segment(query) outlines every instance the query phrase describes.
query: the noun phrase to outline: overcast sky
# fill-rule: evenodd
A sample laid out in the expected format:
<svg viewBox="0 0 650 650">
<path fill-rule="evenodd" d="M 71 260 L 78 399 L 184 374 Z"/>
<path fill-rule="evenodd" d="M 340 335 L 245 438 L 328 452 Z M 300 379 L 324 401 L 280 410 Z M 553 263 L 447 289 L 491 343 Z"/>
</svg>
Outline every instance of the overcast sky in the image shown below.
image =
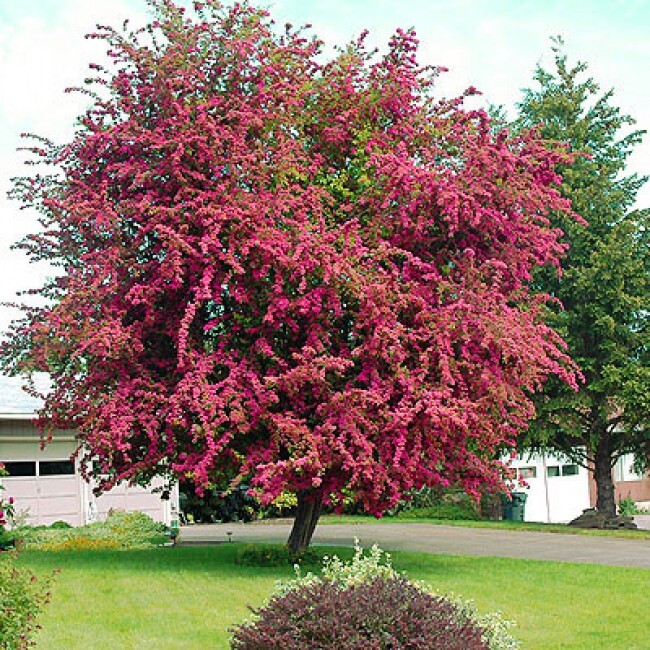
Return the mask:
<svg viewBox="0 0 650 650">
<path fill-rule="evenodd" d="M 605 88 L 615 88 L 614 102 L 635 118 L 639 128 L 650 129 L 650 103 L 648 78 L 650 69 L 650 0 L 379 0 L 277 0 L 267 5 L 278 23 L 312 24 L 316 33 L 330 46 L 344 43 L 364 29 L 370 30 L 372 45 L 382 46 L 396 27 L 415 27 L 421 42 L 421 61 L 451 68 L 438 85 L 441 95 L 455 95 L 471 84 L 483 91 L 486 101 L 512 109 L 521 96 L 521 88 L 531 85 L 534 68 L 539 61 L 550 62 L 549 35 L 562 34 L 571 58 L 588 61 L 591 75 Z M 104 49 L 100 43 L 83 39 L 96 23 L 118 25 L 128 16 L 136 25 L 145 22 L 149 12 L 145 0 L 0 0 L 0 301 L 14 301 L 16 292 L 38 286 L 47 271 L 27 264 L 21 251 L 10 251 L 10 245 L 37 227 L 34 217 L 5 198 L 12 177 L 24 172 L 22 153 L 16 152 L 22 132 L 34 132 L 62 142 L 71 137 L 75 118 L 85 107 L 81 97 L 62 94 L 65 87 L 79 84 L 86 74 L 88 62 L 102 62 Z M 650 139 L 646 139 L 631 161 L 631 170 L 650 173 Z M 17 313 L 0 306 L 0 333 Z M 650 188 L 646 187 L 640 196 L 639 207 L 650 206 Z"/>
</svg>

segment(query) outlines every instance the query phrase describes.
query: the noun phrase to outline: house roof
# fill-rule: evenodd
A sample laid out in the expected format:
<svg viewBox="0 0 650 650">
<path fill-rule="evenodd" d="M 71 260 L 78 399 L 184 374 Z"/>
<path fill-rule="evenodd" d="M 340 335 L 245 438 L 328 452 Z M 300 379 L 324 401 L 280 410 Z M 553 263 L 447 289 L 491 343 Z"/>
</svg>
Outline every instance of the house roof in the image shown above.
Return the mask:
<svg viewBox="0 0 650 650">
<path fill-rule="evenodd" d="M 27 382 L 23 377 L 11 377 L 0 375 L 0 419 L 29 419 L 33 417 L 35 413 L 42 405 L 42 400 L 31 395 L 23 389 Z M 34 376 L 34 384 L 37 391 L 44 393 L 48 391 L 50 384 L 48 375 L 44 373 L 39 373 Z"/>
</svg>

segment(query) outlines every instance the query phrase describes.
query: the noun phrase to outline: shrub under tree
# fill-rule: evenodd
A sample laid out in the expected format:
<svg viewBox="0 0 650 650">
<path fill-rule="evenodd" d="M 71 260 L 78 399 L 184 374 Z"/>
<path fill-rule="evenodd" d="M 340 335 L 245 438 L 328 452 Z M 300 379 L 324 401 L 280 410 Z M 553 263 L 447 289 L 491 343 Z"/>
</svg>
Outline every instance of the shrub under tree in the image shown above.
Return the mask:
<svg viewBox="0 0 650 650">
<path fill-rule="evenodd" d="M 321 575 L 303 574 L 296 567 L 296 578 L 278 585 L 276 592 L 267 604 L 253 611 L 254 619 L 232 628 L 231 647 L 240 650 L 304 649 L 325 650 L 336 648 L 343 650 L 387 649 L 456 650 L 515 650 L 521 646 L 510 631 L 514 624 L 502 618 L 500 613 L 479 614 L 473 603 L 457 597 L 433 593 L 424 583 L 412 581 L 392 568 L 390 556 L 374 545 L 366 555 L 357 542 L 354 555 L 350 562 L 343 562 L 336 556 L 324 558 Z"/>
<path fill-rule="evenodd" d="M 232 647 L 239 650 L 305 650 L 309 648 L 315 650 L 364 650 L 390 648 L 410 648 L 417 650 L 486 650 L 490 647 L 482 639 L 482 630 L 461 615 L 456 607 L 450 602 L 422 591 L 404 577 L 378 578 L 345 590 L 326 582 L 316 583 L 275 598 L 265 607 L 255 612 L 259 618 L 251 625 L 243 626 L 235 631 Z"/>
</svg>

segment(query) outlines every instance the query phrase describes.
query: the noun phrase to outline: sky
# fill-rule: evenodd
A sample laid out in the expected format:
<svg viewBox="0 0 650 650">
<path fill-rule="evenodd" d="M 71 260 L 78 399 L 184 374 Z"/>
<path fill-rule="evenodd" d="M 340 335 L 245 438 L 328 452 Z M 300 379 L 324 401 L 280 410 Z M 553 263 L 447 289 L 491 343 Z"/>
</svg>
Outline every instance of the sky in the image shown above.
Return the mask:
<svg viewBox="0 0 650 650">
<path fill-rule="evenodd" d="M 615 88 L 614 103 L 637 120 L 637 128 L 650 130 L 649 72 L 650 68 L 650 0 L 409 0 L 276 0 L 264 3 L 278 24 L 313 24 L 313 30 L 326 44 L 326 53 L 368 29 L 370 44 L 382 48 L 396 28 L 414 27 L 421 42 L 420 62 L 445 66 L 451 70 L 439 81 L 438 92 L 447 97 L 456 95 L 472 84 L 482 91 L 484 102 L 504 105 L 512 116 L 522 89 L 531 86 L 535 66 L 552 62 L 549 36 L 562 34 L 570 60 L 587 61 L 590 73 L 603 89 Z M 59 143 L 71 139 L 75 119 L 86 106 L 84 97 L 63 92 L 66 87 L 80 84 L 88 72 L 87 63 L 105 61 L 102 43 L 83 38 L 97 24 L 121 25 L 126 17 L 135 25 L 145 24 L 150 14 L 145 0 L 0 0 L 0 302 L 15 302 L 17 292 L 38 287 L 51 270 L 42 265 L 28 264 L 23 252 L 11 249 L 12 244 L 39 227 L 34 216 L 6 197 L 11 177 L 31 171 L 23 165 L 24 154 L 18 151 L 21 132 L 42 134 Z M 631 157 L 629 170 L 650 174 L 650 135 Z M 0 305 L 0 334 L 20 312 Z M 650 186 L 639 194 L 638 207 L 650 207 Z"/>
</svg>

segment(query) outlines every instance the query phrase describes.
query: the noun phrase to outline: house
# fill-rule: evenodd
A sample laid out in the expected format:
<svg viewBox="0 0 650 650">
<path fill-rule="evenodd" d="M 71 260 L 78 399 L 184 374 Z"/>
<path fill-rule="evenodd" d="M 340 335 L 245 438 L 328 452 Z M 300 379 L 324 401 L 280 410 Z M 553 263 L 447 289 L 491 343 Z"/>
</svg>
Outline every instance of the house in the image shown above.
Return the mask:
<svg viewBox="0 0 650 650">
<path fill-rule="evenodd" d="M 641 503 L 646 507 L 650 506 L 650 475 L 643 476 L 634 471 L 634 457 L 631 455 L 623 455 L 617 462 L 613 469 L 613 474 L 616 498 L 617 503 L 626 498 L 630 498 L 637 503 Z M 593 504 L 596 498 L 596 490 L 595 481 L 590 482 L 590 493 Z"/>
<path fill-rule="evenodd" d="M 51 442 L 42 447 L 39 432 L 32 421 L 41 403 L 22 389 L 23 379 L 0 376 L 0 460 L 10 474 L 2 479 L 7 495 L 14 497 L 16 513 L 25 517 L 27 523 L 34 525 L 47 525 L 60 519 L 76 526 L 105 518 L 110 510 L 141 511 L 168 525 L 178 519 L 178 486 L 174 487 L 169 500 L 163 501 L 155 490 L 162 482 L 155 483 L 149 488 L 121 484 L 98 498 L 93 493 L 93 484 L 86 481 L 80 474 L 78 462 L 71 457 L 77 446 L 75 431 L 54 431 Z M 44 375 L 37 379 L 43 385 L 47 381 Z"/>
<path fill-rule="evenodd" d="M 527 494 L 524 517 L 527 522 L 567 523 L 581 514 L 583 510 L 596 505 L 596 486 L 592 472 L 560 455 L 529 453 L 525 453 L 511 460 L 511 465 L 519 481 L 525 482 L 525 487 L 515 485 L 514 490 Z M 650 476 L 637 475 L 632 468 L 634 458 L 630 455 L 620 458 L 613 470 L 613 476 L 617 502 L 626 497 L 631 497 L 634 501 L 644 503 L 650 501 Z"/>
</svg>

